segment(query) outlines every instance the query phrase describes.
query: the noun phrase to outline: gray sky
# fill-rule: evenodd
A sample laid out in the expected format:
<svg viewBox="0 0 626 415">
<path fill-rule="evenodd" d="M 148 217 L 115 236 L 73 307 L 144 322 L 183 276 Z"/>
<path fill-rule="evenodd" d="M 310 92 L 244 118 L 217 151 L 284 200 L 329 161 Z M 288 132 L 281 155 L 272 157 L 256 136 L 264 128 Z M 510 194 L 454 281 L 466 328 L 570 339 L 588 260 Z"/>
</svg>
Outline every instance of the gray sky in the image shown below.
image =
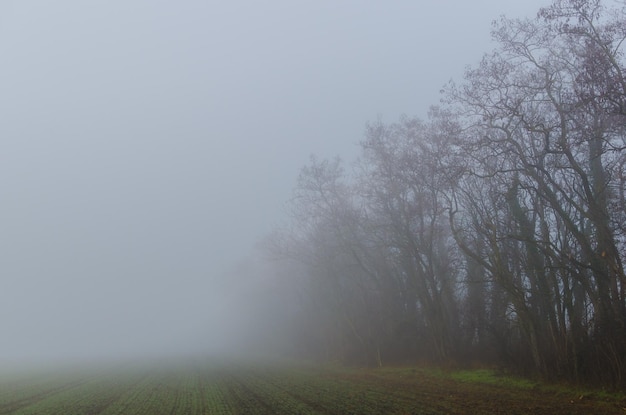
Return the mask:
<svg viewBox="0 0 626 415">
<path fill-rule="evenodd" d="M 402 113 L 421 116 L 439 100 L 438 90 L 451 78 L 461 80 L 465 65 L 476 63 L 492 46 L 489 40 L 490 22 L 500 15 L 531 16 L 547 1 L 458 0 L 436 1 L 339 1 L 61 0 L 1 0 L 0 5 L 0 303 L 0 360 L 75 356 L 84 357 L 164 350 L 196 344 L 206 347 L 228 330 L 216 326 L 232 313 L 233 287 L 246 279 L 234 271 L 239 260 L 248 256 L 254 244 L 280 222 L 298 172 L 311 155 L 353 157 L 367 121 L 395 121 Z"/>
</svg>

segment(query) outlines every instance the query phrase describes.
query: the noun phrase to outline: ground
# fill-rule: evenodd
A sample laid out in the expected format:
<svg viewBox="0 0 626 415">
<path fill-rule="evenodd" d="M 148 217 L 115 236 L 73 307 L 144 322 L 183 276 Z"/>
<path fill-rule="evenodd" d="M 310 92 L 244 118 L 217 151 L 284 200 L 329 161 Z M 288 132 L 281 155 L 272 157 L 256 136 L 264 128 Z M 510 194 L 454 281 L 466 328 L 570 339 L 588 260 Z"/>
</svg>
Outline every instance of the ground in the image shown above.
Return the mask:
<svg viewBox="0 0 626 415">
<path fill-rule="evenodd" d="M 192 365 L 129 369 L 121 368 L 66 370 L 5 374 L 0 380 L 0 414 L 43 415 L 86 415 L 229 414 L 413 414 L 417 415 L 460 414 L 626 414 L 626 396 L 538 383 L 500 376 L 488 370 L 447 372 L 419 367 L 409 367 L 374 369 L 357 369 L 299 364 L 212 364 L 196 362 Z"/>
</svg>

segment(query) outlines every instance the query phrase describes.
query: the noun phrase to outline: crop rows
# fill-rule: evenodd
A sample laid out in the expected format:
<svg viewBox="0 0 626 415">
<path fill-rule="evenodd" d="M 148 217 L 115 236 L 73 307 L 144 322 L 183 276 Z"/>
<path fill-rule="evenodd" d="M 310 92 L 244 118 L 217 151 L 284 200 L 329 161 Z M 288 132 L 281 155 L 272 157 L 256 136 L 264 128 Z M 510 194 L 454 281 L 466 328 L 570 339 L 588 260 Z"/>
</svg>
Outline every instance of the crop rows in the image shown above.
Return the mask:
<svg viewBox="0 0 626 415">
<path fill-rule="evenodd" d="M 346 380 L 318 378 L 315 374 L 301 375 L 295 372 L 287 374 L 258 368 L 249 370 L 242 369 L 209 371 L 191 370 L 176 372 L 157 372 L 120 376 L 95 376 L 89 379 L 63 379 L 32 384 L 30 390 L 26 384 L 13 388 L 15 399 L 11 400 L 7 397 L 1 403 L 0 414 L 31 415 L 98 414 L 105 415 L 212 414 L 295 414 L 350 413 L 352 408 L 359 408 L 359 413 L 379 413 L 386 406 L 381 399 L 383 394 L 351 387 Z"/>
<path fill-rule="evenodd" d="M 127 377 L 122 378 L 102 376 L 98 376 L 85 381 L 64 384 L 50 393 L 42 394 L 35 394 L 29 399 L 25 401 L 27 405 L 21 405 L 12 410 L 4 413 L 19 415 L 56 415 L 79 414 L 97 414 L 117 399 L 125 390 L 132 389 L 136 382 L 133 378 Z"/>
<path fill-rule="evenodd" d="M 290 400 L 303 403 L 308 406 L 309 412 L 301 413 L 314 413 L 369 414 L 392 413 L 401 407 L 406 408 L 407 402 L 397 399 L 393 392 L 381 385 L 375 386 L 352 381 L 352 382 L 333 376 L 321 376 L 315 372 L 311 373 L 293 371 L 288 373 L 270 370 L 249 374 L 251 384 L 264 391 L 268 396 L 273 394 L 287 396 Z"/>
<path fill-rule="evenodd" d="M 510 387 L 489 385 L 470 385 L 420 372 L 411 372 L 334 369 L 318 369 L 310 367 L 277 367 L 253 365 L 244 367 L 180 368 L 165 370 L 147 370 L 125 373 L 87 374 L 34 378 L 22 378 L 13 383 L 5 380 L 0 382 L 0 415 L 163 415 L 292 414 L 308 415 L 319 414 L 412 414 L 427 415 L 473 413 L 477 414 L 498 413 L 499 408 L 506 407 L 509 414 L 530 413 L 621 413 L 621 402 L 603 412 L 600 403 L 574 401 L 567 397 L 538 396 L 535 391 L 521 390 Z"/>
</svg>

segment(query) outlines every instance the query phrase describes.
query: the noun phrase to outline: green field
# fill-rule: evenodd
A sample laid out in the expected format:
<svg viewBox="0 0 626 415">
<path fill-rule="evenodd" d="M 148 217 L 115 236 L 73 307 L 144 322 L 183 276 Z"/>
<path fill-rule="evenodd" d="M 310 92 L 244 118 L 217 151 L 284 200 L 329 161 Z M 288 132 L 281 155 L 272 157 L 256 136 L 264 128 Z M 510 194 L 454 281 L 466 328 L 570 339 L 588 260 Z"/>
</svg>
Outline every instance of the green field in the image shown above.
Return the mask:
<svg viewBox="0 0 626 415">
<path fill-rule="evenodd" d="M 623 396 L 581 392 L 571 389 L 550 387 L 499 377 L 488 371 L 466 372 L 445 372 L 416 368 L 352 369 L 298 365 L 217 365 L 198 364 L 163 368 L 75 370 L 5 374 L 0 380 L 0 414 L 41 415 L 100 414 L 104 415 L 203 414 L 591 414 L 626 414 L 626 401 Z"/>
</svg>

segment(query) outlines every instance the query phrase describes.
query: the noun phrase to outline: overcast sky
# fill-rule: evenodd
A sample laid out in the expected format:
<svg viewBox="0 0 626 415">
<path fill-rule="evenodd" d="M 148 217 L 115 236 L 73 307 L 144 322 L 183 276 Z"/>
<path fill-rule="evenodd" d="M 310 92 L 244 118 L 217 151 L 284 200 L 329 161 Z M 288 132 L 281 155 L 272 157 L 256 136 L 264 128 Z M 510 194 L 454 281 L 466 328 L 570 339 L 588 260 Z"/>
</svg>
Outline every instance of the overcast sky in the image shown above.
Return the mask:
<svg viewBox="0 0 626 415">
<path fill-rule="evenodd" d="M 289 197 L 299 170 L 311 156 L 354 158 L 367 121 L 394 121 L 402 114 L 423 116 L 439 99 L 439 90 L 451 77 L 460 81 L 466 64 L 475 64 L 490 48 L 490 22 L 499 16 L 533 16 L 547 1 L 481 0 L 343 1 L 73 0 L 1 0 L 0 5 L 0 293 L 0 359 L 106 355 L 189 345 L 195 339 L 208 346 L 231 298 L 223 293 L 238 279 L 236 263 L 250 254 L 255 243 L 284 219 L 284 204 Z"/>
</svg>

